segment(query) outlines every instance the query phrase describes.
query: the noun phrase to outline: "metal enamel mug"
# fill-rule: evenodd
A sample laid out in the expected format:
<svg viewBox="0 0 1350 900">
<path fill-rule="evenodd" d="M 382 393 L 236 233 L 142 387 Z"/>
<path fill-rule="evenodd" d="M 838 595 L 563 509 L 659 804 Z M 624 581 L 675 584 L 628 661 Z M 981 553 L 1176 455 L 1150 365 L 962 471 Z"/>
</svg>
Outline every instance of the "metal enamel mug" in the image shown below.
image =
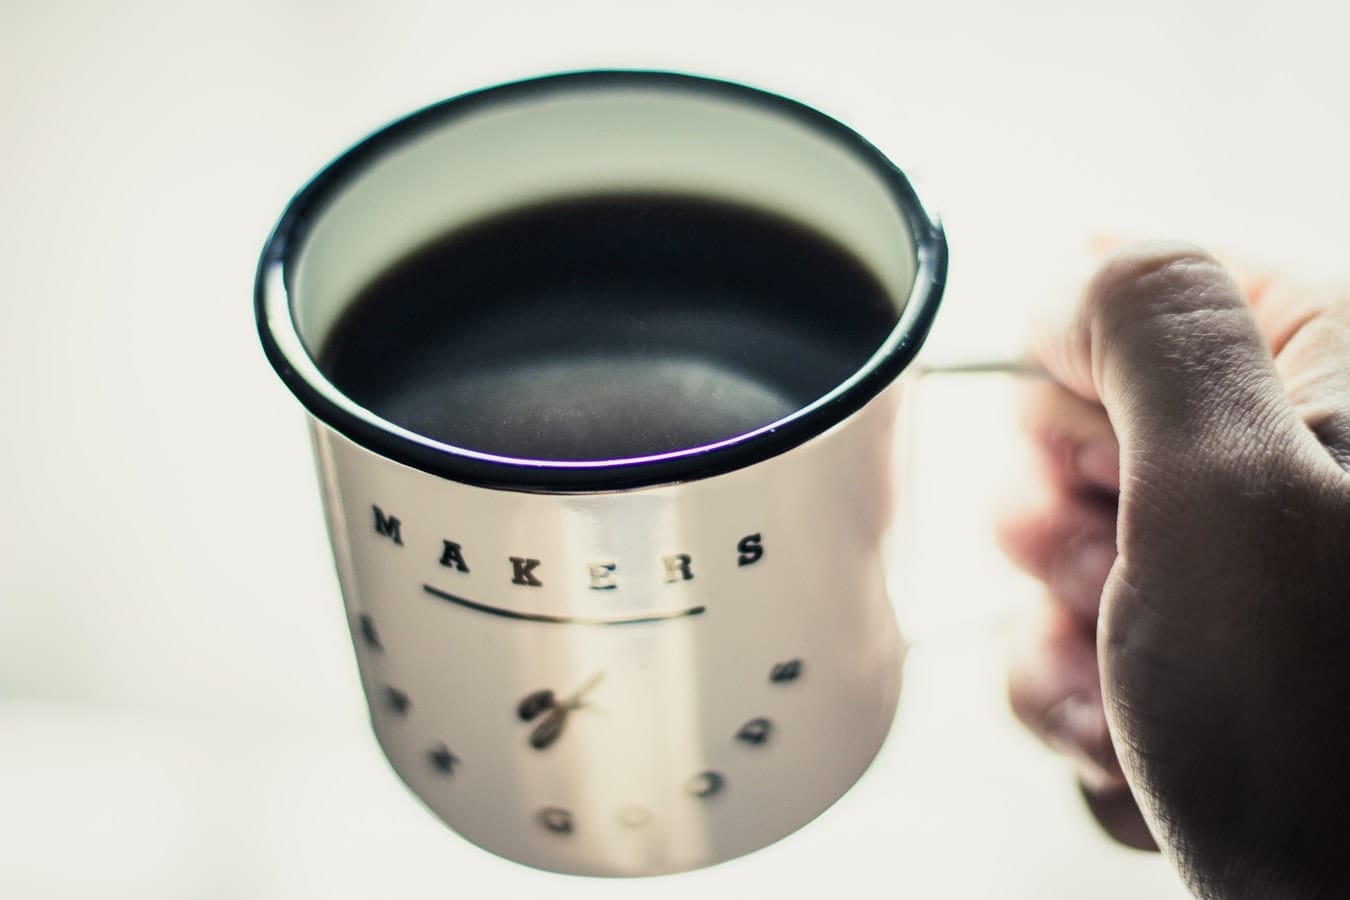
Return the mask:
<svg viewBox="0 0 1350 900">
<path fill-rule="evenodd" d="M 266 246 L 255 283 L 258 325 L 269 360 L 309 413 L 334 554 L 374 732 L 394 769 L 419 798 L 461 836 L 497 854 L 542 869 L 593 875 L 650 875 L 707 866 L 765 846 L 806 824 L 850 788 L 874 758 L 892 723 L 900 686 L 901 641 L 887 594 L 881 549 L 893 502 L 891 440 L 912 367 L 942 295 L 946 264 L 944 233 L 901 172 L 875 148 L 837 121 L 786 98 L 726 82 L 667 73 L 588 72 L 523 81 L 454 98 L 388 126 L 339 158 L 293 198 Z M 552 459 L 453 445 L 397 424 L 346 396 L 315 362 L 338 321 L 366 283 L 428 239 L 535 199 L 648 189 L 724 199 L 793 219 L 847 248 L 883 285 L 892 313 L 872 352 L 838 383 L 774 420 L 702 443 L 622 458 Z"/>
</svg>

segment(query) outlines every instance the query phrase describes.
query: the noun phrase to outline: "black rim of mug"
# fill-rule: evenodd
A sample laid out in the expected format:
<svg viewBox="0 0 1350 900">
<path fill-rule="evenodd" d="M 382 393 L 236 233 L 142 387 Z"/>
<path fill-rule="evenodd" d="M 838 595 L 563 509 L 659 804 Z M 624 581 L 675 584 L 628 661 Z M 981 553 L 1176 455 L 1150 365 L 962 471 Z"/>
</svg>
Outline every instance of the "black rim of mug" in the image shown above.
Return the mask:
<svg viewBox="0 0 1350 900">
<path fill-rule="evenodd" d="M 373 453 L 432 474 L 484 487 L 552 493 L 625 490 L 700 479 L 736 470 L 781 454 L 828 430 L 860 409 L 892 383 L 913 360 L 927 336 L 944 292 L 948 250 L 941 222 L 924 206 L 907 177 L 877 148 L 842 122 L 794 100 L 736 82 L 679 73 L 635 70 L 598 70 L 557 74 L 508 83 L 452 97 L 419 110 L 380 129 L 335 159 L 292 198 L 264 247 L 255 278 L 255 316 L 266 356 L 289 389 L 317 419 Z M 539 460 L 504 457 L 452 446 L 414 435 L 370 412 L 340 404 L 331 395 L 342 393 L 324 380 L 311 359 L 295 360 L 292 355 L 305 352 L 298 338 L 290 300 L 296 258 L 321 212 L 349 183 L 385 153 L 427 132 L 497 103 L 556 92 L 622 87 L 659 88 L 724 97 L 754 104 L 816 130 L 850 152 L 882 179 L 914 237 L 915 281 L 899 319 L 882 346 L 854 376 L 817 401 L 776 422 L 715 443 L 643 457 L 611 460 Z M 289 329 L 291 340 L 278 340 L 277 328 Z M 268 315 L 284 302 L 285 316 Z M 274 296 L 280 283 L 285 297 Z"/>
</svg>

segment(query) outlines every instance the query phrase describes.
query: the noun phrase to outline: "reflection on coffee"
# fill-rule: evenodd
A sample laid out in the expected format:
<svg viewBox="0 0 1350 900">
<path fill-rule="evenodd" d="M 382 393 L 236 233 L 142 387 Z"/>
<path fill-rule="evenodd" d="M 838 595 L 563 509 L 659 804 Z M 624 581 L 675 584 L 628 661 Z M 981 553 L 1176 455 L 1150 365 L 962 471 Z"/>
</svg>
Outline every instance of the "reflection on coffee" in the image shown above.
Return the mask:
<svg viewBox="0 0 1350 900">
<path fill-rule="evenodd" d="M 329 379 L 354 401 L 396 424 L 445 443 L 504 456 L 559 460 L 604 459 L 638 456 L 705 444 L 767 424 L 825 395 L 865 363 L 897 321 L 895 305 L 879 282 L 847 249 L 804 226 L 767 212 L 700 197 L 639 193 L 569 198 L 505 212 L 435 239 L 383 271 L 351 303 L 320 352 L 320 366 Z"/>
</svg>

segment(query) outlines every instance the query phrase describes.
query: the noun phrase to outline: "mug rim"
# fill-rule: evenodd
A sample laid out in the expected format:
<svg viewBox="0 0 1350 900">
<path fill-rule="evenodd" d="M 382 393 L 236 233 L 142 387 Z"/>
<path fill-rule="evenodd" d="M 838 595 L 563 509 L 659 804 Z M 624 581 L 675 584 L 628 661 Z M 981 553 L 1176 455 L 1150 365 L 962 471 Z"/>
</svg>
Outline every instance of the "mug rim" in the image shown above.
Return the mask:
<svg viewBox="0 0 1350 900">
<path fill-rule="evenodd" d="M 668 71 L 607 69 L 559 73 L 514 81 L 453 96 L 393 121 L 341 153 L 293 196 L 265 244 L 255 275 L 255 318 L 265 354 L 285 384 L 315 419 L 375 454 L 439 477 L 490 488 L 545 493 L 585 493 L 634 489 L 702 479 L 744 468 L 784 453 L 843 422 L 891 385 L 915 358 L 932 325 L 946 284 L 947 242 L 940 220 L 924 205 L 907 176 L 874 145 L 840 121 L 801 102 L 738 82 Z M 292 305 L 294 272 L 316 219 L 364 170 L 385 154 L 459 118 L 499 103 L 593 87 L 661 88 L 730 99 L 756 106 L 816 131 L 852 155 L 880 178 L 911 231 L 915 261 L 914 281 L 896 324 L 870 359 L 820 398 L 760 427 L 710 443 L 642 456 L 600 460 L 555 460 L 520 458 L 477 451 L 437 441 L 395 424 L 352 402 L 322 374 L 300 337 Z"/>
</svg>

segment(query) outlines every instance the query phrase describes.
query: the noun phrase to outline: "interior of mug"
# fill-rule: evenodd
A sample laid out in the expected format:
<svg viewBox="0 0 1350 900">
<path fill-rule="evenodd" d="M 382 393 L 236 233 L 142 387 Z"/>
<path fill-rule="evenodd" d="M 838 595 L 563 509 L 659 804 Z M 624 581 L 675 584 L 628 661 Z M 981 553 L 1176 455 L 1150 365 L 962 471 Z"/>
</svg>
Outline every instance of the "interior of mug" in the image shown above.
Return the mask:
<svg viewBox="0 0 1350 900">
<path fill-rule="evenodd" d="M 716 476 L 780 454 L 843 422 L 891 385 L 919 351 L 940 303 L 946 271 L 946 237 L 902 173 L 882 153 L 844 125 L 799 103 L 745 86 L 672 72 L 597 71 L 547 76 L 455 97 L 392 123 L 335 160 L 292 199 L 263 251 L 254 288 L 262 346 L 281 377 L 317 420 L 381 456 L 445 477 L 501 489 L 572 492 L 634 488 Z M 474 443 L 477 436 L 499 437 L 500 415 L 530 405 L 546 414 L 567 403 L 549 392 L 562 382 L 547 367 L 465 373 L 461 353 L 441 353 L 434 376 L 463 394 L 445 417 L 484 424 L 471 441 L 428 430 L 356 395 L 323 355 L 335 347 L 374 347 L 352 323 L 360 310 L 390 307 L 367 303 L 385 279 L 453 239 L 533 209 L 617 198 L 714 200 L 734 218 L 746 212 L 809 236 L 811 253 L 825 245 L 869 286 L 865 303 L 851 302 L 829 269 L 804 290 L 795 281 L 791 241 L 760 255 L 722 230 L 687 242 L 719 249 L 720 261 L 765 270 L 778 280 L 746 302 L 734 292 L 661 301 L 699 359 L 665 357 L 629 337 L 658 329 L 649 304 L 626 303 L 627 333 L 589 308 L 574 321 L 558 310 L 542 356 L 585 348 L 577 336 L 597 332 L 619 338 L 569 372 L 571 397 L 587 401 L 569 426 L 577 434 L 621 435 L 672 422 L 694 423 L 677 435 L 623 446 L 520 447 L 512 441 Z M 508 296 L 476 297 L 461 289 L 456 314 L 518 308 Z M 401 378 L 418 367 L 395 348 L 368 370 Z M 611 399 L 624 392 L 633 427 L 612 415 Z M 788 338 L 771 354 L 756 349 L 780 325 Z M 585 231 L 569 235 L 580 255 L 597 256 Z M 523 385 L 531 397 L 486 396 L 506 385 Z M 419 322 L 446 331 L 443 307 Z M 777 389 L 810 373 L 811 391 Z M 660 242 L 649 235 L 628 242 L 643 251 Z M 530 426 L 542 435 L 559 423 L 553 419 Z M 769 404 L 752 417 L 745 410 L 758 398 Z M 659 379 L 672 371 L 683 395 Z M 648 280 L 661 292 L 667 268 Z M 847 338 L 843 354 L 826 345 Z M 607 259 L 592 269 L 609 278 Z M 830 366 L 812 369 L 828 350 Z"/>
<path fill-rule="evenodd" d="M 513 92 L 493 101 L 466 105 L 463 112 L 417 130 L 369 161 L 315 217 L 296 261 L 291 284 L 291 309 L 301 341 L 316 357 L 347 306 L 379 272 L 438 234 L 452 231 L 502 211 L 557 198 L 638 190 L 714 197 L 762 209 L 806 225 L 848 249 L 884 287 L 898 317 L 910 295 L 916 271 L 915 244 L 908 221 L 875 167 L 809 120 L 760 102 L 758 93 L 706 89 L 698 79 L 649 82 L 636 78 Z"/>
</svg>

